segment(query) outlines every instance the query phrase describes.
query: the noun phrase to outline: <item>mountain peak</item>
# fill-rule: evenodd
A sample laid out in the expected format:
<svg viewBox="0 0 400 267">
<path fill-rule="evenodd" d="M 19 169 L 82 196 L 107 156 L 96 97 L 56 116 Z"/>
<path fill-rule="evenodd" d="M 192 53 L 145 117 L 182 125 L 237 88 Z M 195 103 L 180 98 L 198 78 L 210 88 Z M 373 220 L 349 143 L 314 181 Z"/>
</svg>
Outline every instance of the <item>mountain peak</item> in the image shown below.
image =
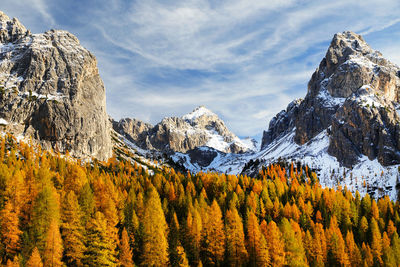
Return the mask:
<svg viewBox="0 0 400 267">
<path fill-rule="evenodd" d="M 0 10 L 0 22 L 9 21 L 10 21 L 10 19 L 5 13 Z"/>
<path fill-rule="evenodd" d="M 196 108 L 191 112 L 183 116 L 182 119 L 192 121 L 198 118 L 205 116 L 218 116 L 210 110 L 205 107 L 206 106 L 201 105 Z"/>
<path fill-rule="evenodd" d="M 366 42 L 361 35 L 355 33 L 351 31 L 345 31 L 341 33 L 336 33 L 333 38 L 331 43 L 330 48 L 340 48 L 344 49 L 348 47 L 352 49 L 354 51 L 356 51 L 364 53 L 369 53 L 374 51 Z"/>
<path fill-rule="evenodd" d="M 370 84 L 372 89 L 391 100 L 398 100 L 396 92 L 399 88 L 398 66 L 385 59 L 380 52 L 373 49 L 366 43 L 362 36 L 350 31 L 335 34 L 327 51 L 325 56 L 309 82 L 308 89 L 308 95 L 313 98 L 318 97 L 324 101 L 329 100 L 333 106 L 344 101 L 332 98 L 347 98 L 361 88 L 362 86 Z"/>
<path fill-rule="evenodd" d="M 16 18 L 10 19 L 4 12 L 0 11 L 0 42 L 2 43 L 13 42 L 23 36 L 27 35 L 29 32 Z"/>
</svg>

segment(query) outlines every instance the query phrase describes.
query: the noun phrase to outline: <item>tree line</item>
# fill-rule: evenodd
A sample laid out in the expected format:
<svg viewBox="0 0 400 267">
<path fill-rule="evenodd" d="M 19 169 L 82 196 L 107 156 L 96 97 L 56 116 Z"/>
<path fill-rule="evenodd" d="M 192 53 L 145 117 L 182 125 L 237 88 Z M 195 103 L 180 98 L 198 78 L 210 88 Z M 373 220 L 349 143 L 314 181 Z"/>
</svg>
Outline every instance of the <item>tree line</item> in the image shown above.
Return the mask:
<svg viewBox="0 0 400 267">
<path fill-rule="evenodd" d="M 214 173 L 180 173 L 171 168 L 164 167 L 151 175 L 139 164 L 114 157 L 106 162 L 85 162 L 52 152 L 43 151 L 39 146 L 16 141 L 12 135 L 0 138 L 0 261 L 5 266 L 233 266 L 398 266 L 400 262 L 400 241 L 397 229 L 400 227 L 399 204 L 386 197 L 376 200 L 367 194 L 363 197 L 339 186 L 335 189 L 322 188 L 315 173 L 306 166 L 280 163 L 264 167 L 254 179 L 244 175 L 230 175 Z"/>
</svg>

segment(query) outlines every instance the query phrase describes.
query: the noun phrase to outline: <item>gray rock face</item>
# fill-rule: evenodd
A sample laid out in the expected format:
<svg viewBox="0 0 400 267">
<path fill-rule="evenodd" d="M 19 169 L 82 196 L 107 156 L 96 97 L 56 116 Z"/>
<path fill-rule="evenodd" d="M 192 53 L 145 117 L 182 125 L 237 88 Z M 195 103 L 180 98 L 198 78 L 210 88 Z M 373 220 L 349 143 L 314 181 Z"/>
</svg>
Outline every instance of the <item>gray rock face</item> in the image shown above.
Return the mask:
<svg viewBox="0 0 400 267">
<path fill-rule="evenodd" d="M 32 34 L 15 19 L 9 19 L 4 13 L 0 12 L 0 117 L 8 122 L 6 129 L 17 135 L 31 136 L 40 142 L 45 149 L 52 148 L 61 152 L 69 151 L 71 155 L 81 158 L 93 157 L 104 160 L 110 157 L 112 152 L 110 129 L 105 104 L 105 89 L 98 72 L 96 59 L 91 53 L 80 45 L 78 39 L 73 35 L 65 31 L 51 30 L 42 34 Z"/>
<path fill-rule="evenodd" d="M 119 133 L 123 133 L 130 141 L 134 142 L 137 140 L 146 140 L 146 136 L 147 134 L 153 127 L 151 124 L 145 123 L 139 120 L 135 119 L 128 118 L 124 118 L 117 122 L 118 121 L 113 121 L 112 123 L 113 125 L 113 129 Z"/>
<path fill-rule="evenodd" d="M 17 20 L 19 19 L 13 18 L 12 20 L 6 15 L 2 12 L 0 10 L 0 42 L 2 43 L 6 43 L 13 42 L 17 40 L 22 37 L 30 34 L 28 30 Z"/>
<path fill-rule="evenodd" d="M 262 139 L 261 149 L 263 149 L 267 146 L 274 140 L 288 133 L 292 129 L 294 128 L 295 124 L 295 120 L 299 111 L 299 107 L 303 99 L 298 99 L 291 102 L 287 107 L 287 109 L 280 112 L 270 121 L 268 131 L 264 131 Z"/>
<path fill-rule="evenodd" d="M 156 150 L 164 152 L 180 152 L 185 153 L 196 148 L 204 146 L 209 146 L 226 153 L 243 153 L 253 149 L 228 130 L 223 121 L 219 119 L 217 115 L 204 107 L 200 106 L 192 112 L 180 118 L 177 117 L 165 118 L 159 123 L 153 127 L 150 125 L 134 119 L 123 119 L 113 124 L 115 130 L 143 149 L 152 150 Z"/>
<path fill-rule="evenodd" d="M 283 134 L 295 129 L 294 141 L 301 146 L 326 129 L 330 134 L 328 153 L 336 157 L 345 167 L 351 167 L 356 164 L 360 156 L 365 155 L 372 160 L 377 158 L 382 165 L 400 164 L 399 116 L 397 112 L 399 104 L 400 80 L 400 70 L 398 66 L 383 58 L 381 53 L 370 48 L 361 36 L 351 32 L 344 32 L 335 35 L 325 56 L 309 82 L 307 95 L 302 102 L 295 105 L 291 102 L 286 111 L 281 112 L 272 120 L 268 131 L 264 132 L 263 143 L 264 147 Z"/>
<path fill-rule="evenodd" d="M 201 147 L 202 148 L 197 148 L 187 151 L 188 156 L 189 155 L 191 163 L 194 164 L 198 164 L 198 166 L 202 167 L 206 167 L 210 165 L 213 160 L 217 157 L 219 152 L 211 148 L 207 148 Z"/>
<path fill-rule="evenodd" d="M 296 132 L 295 141 L 299 144 L 304 144 L 332 123 L 332 120 L 337 110 L 343 103 L 345 99 L 354 93 L 364 85 L 370 85 L 373 90 L 382 94 L 387 100 L 398 101 L 398 93 L 400 86 L 400 81 L 397 75 L 398 67 L 382 57 L 381 53 L 370 48 L 361 36 L 351 32 L 344 32 L 335 35 L 327 52 L 325 57 L 321 62 L 319 67 L 314 73 L 308 85 L 308 92 L 303 102 L 299 108 L 298 118 L 295 123 L 296 127 Z"/>
<path fill-rule="evenodd" d="M 366 89 L 363 87 L 346 100 L 343 106 L 339 108 L 333 121 L 331 128 L 331 137 L 328 152 L 340 159 L 344 166 L 350 167 L 357 163 L 357 159 L 362 155 L 366 155 L 371 160 L 377 158 L 380 163 L 385 166 L 392 165 L 400 163 L 400 117 L 396 111 L 399 107 L 396 102 L 388 100 L 384 97 L 379 95 L 370 88 Z"/>
</svg>

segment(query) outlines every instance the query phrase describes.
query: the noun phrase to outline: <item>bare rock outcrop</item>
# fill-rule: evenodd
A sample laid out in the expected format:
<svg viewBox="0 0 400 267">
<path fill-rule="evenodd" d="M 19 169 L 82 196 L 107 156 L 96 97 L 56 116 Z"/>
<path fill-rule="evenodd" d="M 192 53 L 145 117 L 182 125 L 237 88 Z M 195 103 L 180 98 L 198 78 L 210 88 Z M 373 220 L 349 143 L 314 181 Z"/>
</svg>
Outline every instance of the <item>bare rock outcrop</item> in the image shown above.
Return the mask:
<svg viewBox="0 0 400 267">
<path fill-rule="evenodd" d="M 328 152 L 340 159 L 344 166 L 350 167 L 357 163 L 357 159 L 364 154 L 371 160 L 377 159 L 384 166 L 400 164 L 400 117 L 397 111 L 399 107 L 397 103 L 389 100 L 368 86 L 364 86 L 355 93 L 344 102 L 343 106 L 339 108 L 332 122 L 330 142 Z"/>
<path fill-rule="evenodd" d="M 289 104 L 286 109 L 280 112 L 270 121 L 268 131 L 264 131 L 263 134 L 261 148 L 262 149 L 269 145 L 272 141 L 286 134 L 295 127 L 295 120 L 299 111 L 299 107 L 303 99 L 296 99 Z"/>
<path fill-rule="evenodd" d="M 398 75 L 398 67 L 394 64 L 383 58 L 381 53 L 370 48 L 361 36 L 351 32 L 342 32 L 335 35 L 329 47 L 325 57 L 321 62 L 318 68 L 314 73 L 308 85 L 308 92 L 302 104 L 299 108 L 300 112 L 296 121 L 296 132 L 295 141 L 299 144 L 305 143 L 330 125 L 337 110 L 344 102 L 346 98 L 350 96 L 363 86 L 368 84 L 375 91 L 383 95 L 387 100 L 398 101 L 398 93 L 400 86 L 400 81 Z"/>
<path fill-rule="evenodd" d="M 105 89 L 98 72 L 96 59 L 90 52 L 80 45 L 79 40 L 69 32 L 58 30 L 51 30 L 42 34 L 32 34 L 16 19 L 10 19 L 4 13 L 0 12 L 0 117 L 4 122 L 7 131 L 11 131 L 17 135 L 31 136 L 40 143 L 46 149 L 52 149 L 62 152 L 68 151 L 74 156 L 81 158 L 88 158 L 93 157 L 104 160 L 111 156 L 112 150 L 109 120 L 106 112 Z"/>
</svg>

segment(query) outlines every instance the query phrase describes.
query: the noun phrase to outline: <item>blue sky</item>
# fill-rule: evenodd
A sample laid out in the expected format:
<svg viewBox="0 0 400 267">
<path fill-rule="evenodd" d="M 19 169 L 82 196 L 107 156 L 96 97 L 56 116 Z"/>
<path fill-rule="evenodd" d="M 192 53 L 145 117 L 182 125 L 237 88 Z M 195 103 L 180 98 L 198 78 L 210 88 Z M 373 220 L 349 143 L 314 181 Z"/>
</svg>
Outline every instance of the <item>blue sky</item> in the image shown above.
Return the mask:
<svg viewBox="0 0 400 267">
<path fill-rule="evenodd" d="M 107 111 L 113 118 L 134 117 L 154 124 L 167 116 L 180 116 L 203 104 L 219 115 L 233 132 L 241 136 L 261 136 L 263 130 L 267 128 L 269 120 L 293 99 L 304 97 L 307 91 L 307 82 L 323 57 L 334 34 L 346 30 L 351 30 L 363 35 L 367 42 L 395 63 L 400 64 L 400 0 L 360 1 L 339 0 L 335 1 L 302 1 L 289 0 L 273 1 L 233 0 L 139 1 L 104 0 L 1 0 L 0 9 L 11 17 L 16 17 L 35 34 L 54 28 L 68 30 L 77 36 L 83 45 L 96 55 L 100 72 L 107 89 Z"/>
</svg>

